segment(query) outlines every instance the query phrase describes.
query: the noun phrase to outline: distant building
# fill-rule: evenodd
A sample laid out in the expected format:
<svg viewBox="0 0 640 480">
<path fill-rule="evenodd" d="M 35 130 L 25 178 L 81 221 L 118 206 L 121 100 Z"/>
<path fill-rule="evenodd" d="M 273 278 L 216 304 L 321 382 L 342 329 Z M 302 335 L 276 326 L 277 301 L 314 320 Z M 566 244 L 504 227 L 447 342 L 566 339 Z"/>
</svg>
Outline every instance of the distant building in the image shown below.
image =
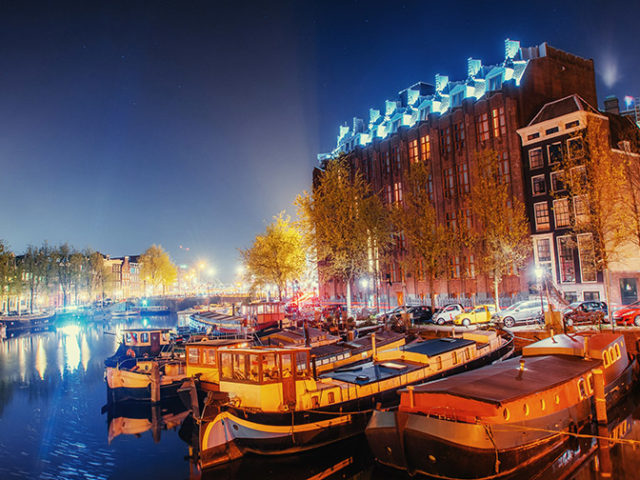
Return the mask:
<svg viewBox="0 0 640 480">
<path fill-rule="evenodd" d="M 640 128 L 640 97 L 632 97 L 628 96 L 624 98 L 624 103 L 623 108 L 620 108 L 618 97 L 613 96 L 608 96 L 604 102 L 605 112 L 614 114 L 618 114 L 624 117 L 628 117 L 633 122 Z"/>
<path fill-rule="evenodd" d="M 107 255 L 105 258 L 105 263 L 111 270 L 111 289 L 114 297 L 119 299 L 123 298 L 140 297 L 145 295 L 143 282 L 141 281 L 140 270 L 139 255 L 132 256 L 116 257 L 111 258 Z"/>
<path fill-rule="evenodd" d="M 470 174 L 477 163 L 479 152 L 488 149 L 496 150 L 501 160 L 501 174 L 511 187 L 513 195 L 525 203 L 528 189 L 523 182 L 523 166 L 521 145 L 518 129 L 525 127 L 546 103 L 576 93 L 589 104 L 597 105 L 593 62 L 554 48 L 545 43 L 530 48 L 521 48 L 519 42 L 506 39 L 504 59 L 495 65 L 483 65 L 479 59 L 467 59 L 467 79 L 454 81 L 443 75 L 436 75 L 434 85 L 420 82 L 400 92 L 395 99 L 387 100 L 382 109 L 370 109 L 368 121 L 354 117 L 352 125 L 340 127 L 336 148 L 329 153 L 317 156 L 321 166 L 340 152 L 346 153 L 352 166 L 360 171 L 386 204 L 402 201 L 403 177 L 414 162 L 429 162 L 432 174 L 428 187 L 441 222 L 475 224 L 468 200 L 472 179 Z M 402 245 L 398 245 L 391 261 L 381 267 L 377 282 L 382 292 L 388 292 L 392 304 L 425 302 L 429 297 L 428 285 L 417 266 L 404 271 L 400 261 L 405 253 Z M 434 290 L 439 296 L 465 298 L 473 295 L 480 299 L 491 296 L 491 280 L 477 273 L 475 252 L 464 249 L 451 259 L 448 278 L 437 281 Z M 501 290 L 506 296 L 527 295 L 532 273 L 524 270 L 503 278 Z M 320 272 L 320 298 L 326 301 L 342 301 L 346 292 L 345 286 L 338 279 L 324 278 Z M 356 301 L 364 295 L 358 285 L 354 285 Z"/>
</svg>

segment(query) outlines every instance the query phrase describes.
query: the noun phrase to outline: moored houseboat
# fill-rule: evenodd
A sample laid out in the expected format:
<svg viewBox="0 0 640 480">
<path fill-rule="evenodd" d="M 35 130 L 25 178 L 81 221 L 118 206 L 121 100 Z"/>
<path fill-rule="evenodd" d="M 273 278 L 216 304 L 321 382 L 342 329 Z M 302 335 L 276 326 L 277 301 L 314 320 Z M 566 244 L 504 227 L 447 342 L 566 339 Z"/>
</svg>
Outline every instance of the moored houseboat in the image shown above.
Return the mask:
<svg viewBox="0 0 640 480">
<path fill-rule="evenodd" d="M 5 333 L 16 331 L 27 330 L 32 328 L 45 327 L 53 323 L 55 318 L 55 312 L 40 312 L 42 313 L 15 315 L 0 316 L 0 329 L 4 328 Z"/>
<path fill-rule="evenodd" d="M 263 347 L 241 348 L 220 348 L 217 353 L 220 367 L 220 392 L 228 392 L 226 398 L 221 395 L 206 404 L 200 419 L 200 464 L 204 468 L 228 462 L 247 453 L 274 455 L 294 453 L 315 448 L 338 441 L 363 432 L 373 408 L 377 405 L 389 407 L 398 404 L 397 388 L 448 375 L 484 365 L 512 352 L 512 338 L 501 337 L 494 332 L 467 333 L 458 338 L 442 338 L 412 343 L 396 350 L 377 352 L 374 342 L 373 361 L 328 372 L 319 376 L 314 375 L 309 348 L 273 348 Z"/>
<path fill-rule="evenodd" d="M 375 410 L 366 430 L 367 439 L 378 462 L 413 473 L 421 473 L 438 478 L 477 479 L 490 479 L 506 477 L 536 462 L 560 448 L 570 435 L 592 421 L 597 403 L 603 408 L 615 405 L 631 387 L 637 372 L 637 363 L 628 356 L 623 335 L 600 333 L 590 337 L 557 335 L 524 347 L 522 356 L 453 377 L 401 390 L 401 401 L 397 411 Z"/>
<path fill-rule="evenodd" d="M 214 310 L 207 310 L 194 313 L 191 318 L 196 322 L 208 327 L 212 327 L 212 333 L 226 335 L 226 334 L 247 335 L 259 334 L 264 331 L 270 328 L 281 326 L 285 318 L 284 308 L 282 302 L 256 302 L 242 307 L 242 315 L 232 314 L 231 315 Z"/>
</svg>

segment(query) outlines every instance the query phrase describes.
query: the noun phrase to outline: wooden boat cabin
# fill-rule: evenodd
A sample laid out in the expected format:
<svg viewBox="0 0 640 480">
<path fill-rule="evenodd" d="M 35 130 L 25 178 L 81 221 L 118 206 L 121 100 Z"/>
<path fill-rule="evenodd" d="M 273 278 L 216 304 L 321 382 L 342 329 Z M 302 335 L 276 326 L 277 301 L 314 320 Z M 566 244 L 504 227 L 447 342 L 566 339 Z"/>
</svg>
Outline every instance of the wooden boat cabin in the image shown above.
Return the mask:
<svg viewBox="0 0 640 480">
<path fill-rule="evenodd" d="M 305 329 L 301 328 L 289 329 L 283 329 L 262 337 L 261 340 L 263 345 L 283 347 L 288 346 L 305 346 L 307 340 L 306 335 L 308 335 L 308 346 L 314 347 L 333 344 L 340 342 L 341 338 L 319 329 L 311 327 L 306 328 L 307 333 L 305 335 Z"/>
<path fill-rule="evenodd" d="M 267 328 L 280 325 L 285 319 L 285 314 L 283 302 L 257 302 L 242 306 L 243 315 L 247 318 L 248 325 L 253 327 L 257 331 Z"/>
<path fill-rule="evenodd" d="M 243 339 L 224 339 L 214 340 L 206 338 L 201 341 L 190 342 L 185 345 L 186 353 L 186 373 L 187 377 L 199 378 L 202 389 L 209 391 L 218 391 L 220 381 L 218 357 L 217 353 L 219 348 L 235 346 L 240 347 L 248 347 L 248 342 Z"/>
<path fill-rule="evenodd" d="M 166 328 L 142 328 L 140 329 L 126 329 L 122 331 L 122 340 L 116 353 L 105 360 L 105 365 L 109 367 L 116 366 L 118 363 L 127 358 L 135 358 L 154 357 L 160 355 L 161 351 L 168 350 L 172 343 L 170 329 Z"/>
</svg>

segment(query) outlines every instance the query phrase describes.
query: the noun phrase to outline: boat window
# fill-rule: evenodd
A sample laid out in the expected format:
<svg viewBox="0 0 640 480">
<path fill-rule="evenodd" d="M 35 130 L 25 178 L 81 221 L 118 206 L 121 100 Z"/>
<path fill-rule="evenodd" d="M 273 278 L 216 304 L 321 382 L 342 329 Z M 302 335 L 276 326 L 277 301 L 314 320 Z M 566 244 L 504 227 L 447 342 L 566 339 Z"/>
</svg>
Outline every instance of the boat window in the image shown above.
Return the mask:
<svg viewBox="0 0 640 480">
<path fill-rule="evenodd" d="M 452 354 L 452 362 L 454 365 L 458 363 L 457 351 L 453 351 Z"/>
<path fill-rule="evenodd" d="M 335 396 L 334 392 L 329 392 L 328 395 L 328 403 L 331 404 L 335 403 Z"/>
<path fill-rule="evenodd" d="M 271 354 L 266 354 L 262 355 L 262 364 L 263 380 L 264 382 L 277 381 L 279 378 L 279 368 L 276 354 L 275 353 Z"/>
<path fill-rule="evenodd" d="M 221 377 L 228 379 L 232 378 L 232 353 L 224 353 L 220 355 Z"/>
<path fill-rule="evenodd" d="M 609 354 L 607 350 L 606 349 L 603 353 L 603 362 L 605 367 L 608 367 L 610 364 L 611 363 Z"/>
<path fill-rule="evenodd" d="M 587 377 L 587 384 L 590 395 L 594 390 L 594 378 L 592 373 L 589 373 Z"/>
<path fill-rule="evenodd" d="M 525 416 L 528 416 L 530 412 L 530 408 L 528 404 L 529 403 L 524 403 L 523 408 L 523 412 Z"/>
<path fill-rule="evenodd" d="M 554 398 L 556 405 L 559 405 L 560 403 L 560 398 L 559 394 L 556 393 Z"/>
<path fill-rule="evenodd" d="M 167 343 L 169 343 L 170 339 L 170 334 L 168 332 L 164 332 L 163 334 L 162 332 L 162 342 L 166 344 Z"/>
<path fill-rule="evenodd" d="M 543 412 L 546 408 L 546 403 L 544 399 L 540 399 L 540 407 Z"/>
<path fill-rule="evenodd" d="M 506 422 L 507 421 L 510 419 L 510 412 L 508 408 L 504 408 L 503 412 L 503 416 Z"/>
<path fill-rule="evenodd" d="M 145 332 L 141 334 L 141 343 L 148 343 L 149 341 L 149 334 Z"/>
<path fill-rule="evenodd" d="M 464 352 L 465 352 L 465 358 L 467 361 L 470 360 L 470 349 L 467 347 Z"/>
<path fill-rule="evenodd" d="M 281 370 L 282 374 L 282 378 L 288 378 L 292 377 L 293 373 L 292 356 L 291 354 L 282 354 L 281 357 L 281 364 L 282 366 Z"/>
<path fill-rule="evenodd" d="M 202 362 L 203 363 L 210 366 L 216 366 L 216 349 L 212 348 L 208 348 L 203 351 L 203 355 Z"/>
<path fill-rule="evenodd" d="M 442 359 L 441 356 L 439 356 L 436 358 L 436 362 L 437 370 L 441 370 L 443 367 L 442 363 Z"/>
<path fill-rule="evenodd" d="M 297 375 L 299 378 L 308 377 L 309 375 L 309 358 L 307 350 L 302 352 L 298 353 L 296 357 Z"/>
<path fill-rule="evenodd" d="M 132 332 L 128 332 L 127 331 L 125 339 L 126 337 L 125 343 L 129 345 L 133 345 L 137 344 L 138 338 L 137 333 Z"/>
<path fill-rule="evenodd" d="M 617 342 L 615 345 L 615 348 L 616 358 L 620 358 L 621 357 L 621 353 L 620 346 Z"/>
<path fill-rule="evenodd" d="M 255 354 L 251 354 L 249 357 L 249 375 L 248 377 L 250 381 L 256 382 L 260 382 L 260 359 L 259 355 Z"/>
<path fill-rule="evenodd" d="M 586 390 L 585 381 L 583 378 L 580 378 L 578 382 L 578 386 L 580 398 L 581 400 L 585 398 L 587 398 L 587 394 Z"/>
<path fill-rule="evenodd" d="M 194 347 L 192 348 L 187 348 L 188 356 L 188 363 L 191 364 L 199 364 L 200 362 L 200 353 L 198 348 Z"/>
<path fill-rule="evenodd" d="M 233 354 L 233 380 L 246 380 L 248 375 L 247 374 L 246 355 L 242 354 Z"/>
<path fill-rule="evenodd" d="M 612 363 L 614 363 L 617 359 L 618 358 L 615 353 L 615 351 L 613 347 L 609 347 L 609 351 Z"/>
</svg>

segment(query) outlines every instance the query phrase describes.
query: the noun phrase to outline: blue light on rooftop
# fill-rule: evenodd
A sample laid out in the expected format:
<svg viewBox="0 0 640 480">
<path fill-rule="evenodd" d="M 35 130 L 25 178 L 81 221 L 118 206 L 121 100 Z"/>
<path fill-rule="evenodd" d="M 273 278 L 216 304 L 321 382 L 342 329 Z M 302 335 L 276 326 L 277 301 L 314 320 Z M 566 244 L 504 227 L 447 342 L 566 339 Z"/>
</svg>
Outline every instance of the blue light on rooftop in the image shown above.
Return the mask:
<svg viewBox="0 0 640 480">
<path fill-rule="evenodd" d="M 421 120 L 426 120 L 429 114 L 444 114 L 453 108 L 460 106 L 465 98 L 481 99 L 487 92 L 501 89 L 503 82 L 513 80 L 518 87 L 529 60 L 519 60 L 520 42 L 508 39 L 505 42 L 505 57 L 503 63 L 491 66 L 483 66 L 480 59 L 467 58 L 467 79 L 463 81 L 450 81 L 447 75 L 436 74 L 434 86 L 422 83 L 417 83 L 399 93 L 400 99 L 385 101 L 383 110 L 370 108 L 368 123 L 358 118 L 354 118 L 353 128 L 346 125 L 340 126 L 336 147 L 331 153 L 318 155 L 318 160 L 322 161 L 335 156 L 342 152 L 347 153 L 357 147 L 369 145 L 374 139 L 383 139 L 396 132 L 400 126 L 411 127 Z"/>
</svg>

